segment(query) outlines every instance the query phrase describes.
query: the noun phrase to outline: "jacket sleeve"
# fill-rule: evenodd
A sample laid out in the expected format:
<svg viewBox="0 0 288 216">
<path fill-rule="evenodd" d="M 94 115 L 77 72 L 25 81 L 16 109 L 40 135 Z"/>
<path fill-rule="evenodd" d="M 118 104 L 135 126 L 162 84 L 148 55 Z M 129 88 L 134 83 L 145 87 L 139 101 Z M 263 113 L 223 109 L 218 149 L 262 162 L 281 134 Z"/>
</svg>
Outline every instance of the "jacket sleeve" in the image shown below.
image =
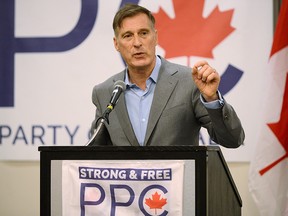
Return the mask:
<svg viewBox="0 0 288 216">
<path fill-rule="evenodd" d="M 210 136 L 212 140 L 221 145 L 228 148 L 236 148 L 243 144 L 245 137 L 244 129 L 242 127 L 240 120 L 232 106 L 230 105 L 225 101 L 225 102 L 224 106 L 218 109 L 207 109 L 209 115 L 212 122 L 208 125 L 206 127 Z"/>
</svg>

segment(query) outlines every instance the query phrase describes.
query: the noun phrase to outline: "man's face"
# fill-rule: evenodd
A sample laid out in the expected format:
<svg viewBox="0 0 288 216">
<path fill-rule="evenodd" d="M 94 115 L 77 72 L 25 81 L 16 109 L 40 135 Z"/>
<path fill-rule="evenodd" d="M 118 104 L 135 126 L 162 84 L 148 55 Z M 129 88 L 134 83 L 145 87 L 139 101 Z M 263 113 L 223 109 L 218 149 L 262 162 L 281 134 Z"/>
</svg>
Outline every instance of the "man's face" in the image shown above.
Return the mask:
<svg viewBox="0 0 288 216">
<path fill-rule="evenodd" d="M 132 17 L 129 17 L 124 19 L 120 28 L 118 28 L 118 33 L 114 38 L 114 45 L 117 51 L 119 51 L 124 59 L 130 70 L 138 70 L 147 69 L 152 70 L 155 64 L 155 51 L 158 39 L 157 35 L 157 31 L 153 28 L 151 22 L 146 14 L 141 13 Z"/>
</svg>

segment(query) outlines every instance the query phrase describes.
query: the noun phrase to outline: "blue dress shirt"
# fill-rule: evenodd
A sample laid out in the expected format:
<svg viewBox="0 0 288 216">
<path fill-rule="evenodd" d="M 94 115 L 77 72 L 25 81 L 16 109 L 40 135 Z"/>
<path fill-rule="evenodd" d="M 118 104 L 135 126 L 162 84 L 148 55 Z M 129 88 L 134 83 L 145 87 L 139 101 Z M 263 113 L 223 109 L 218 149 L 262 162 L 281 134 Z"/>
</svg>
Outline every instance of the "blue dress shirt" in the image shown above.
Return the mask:
<svg viewBox="0 0 288 216">
<path fill-rule="evenodd" d="M 125 96 L 126 104 L 130 120 L 135 134 L 140 145 L 143 145 L 145 137 L 150 111 L 155 89 L 158 76 L 161 65 L 161 61 L 159 57 L 156 57 L 156 64 L 150 76 L 146 81 L 146 88 L 147 89 L 143 90 L 136 85 L 130 82 L 129 79 L 127 70 L 126 68 L 125 83 L 127 87 L 125 92 Z"/>
</svg>

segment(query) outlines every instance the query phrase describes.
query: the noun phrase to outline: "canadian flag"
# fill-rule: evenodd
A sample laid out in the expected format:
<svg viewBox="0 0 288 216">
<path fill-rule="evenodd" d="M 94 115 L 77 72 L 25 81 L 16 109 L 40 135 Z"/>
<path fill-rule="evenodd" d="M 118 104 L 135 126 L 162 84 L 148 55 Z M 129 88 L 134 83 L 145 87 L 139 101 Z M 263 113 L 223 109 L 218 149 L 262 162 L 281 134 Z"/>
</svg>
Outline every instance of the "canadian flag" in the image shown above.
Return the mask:
<svg viewBox="0 0 288 216">
<path fill-rule="evenodd" d="M 288 127 L 288 78 L 287 74 L 288 70 L 288 0 L 283 0 L 277 24 L 272 47 L 267 71 L 263 71 L 263 75 L 267 81 L 265 88 L 262 95 L 266 98 L 265 103 L 263 107 L 264 111 L 262 129 L 259 137 L 259 141 L 256 145 L 255 154 L 251 161 L 249 177 L 249 189 L 258 207 L 261 216 L 288 216 Z"/>
</svg>

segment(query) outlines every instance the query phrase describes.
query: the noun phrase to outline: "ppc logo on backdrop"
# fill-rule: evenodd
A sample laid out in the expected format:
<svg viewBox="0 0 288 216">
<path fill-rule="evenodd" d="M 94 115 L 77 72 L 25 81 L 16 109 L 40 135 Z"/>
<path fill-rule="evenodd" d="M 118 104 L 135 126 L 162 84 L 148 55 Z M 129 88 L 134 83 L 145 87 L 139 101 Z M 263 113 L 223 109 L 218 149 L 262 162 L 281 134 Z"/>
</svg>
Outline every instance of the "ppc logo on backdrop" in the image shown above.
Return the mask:
<svg viewBox="0 0 288 216">
<path fill-rule="evenodd" d="M 95 23 L 98 12 L 98 0 L 81 0 L 81 10 L 79 18 L 75 28 L 65 35 L 60 37 L 34 37 L 16 38 L 14 34 L 15 30 L 15 0 L 5 0 L 0 2 L 0 101 L 0 107 L 14 107 L 14 94 L 15 84 L 14 57 L 15 53 L 29 53 L 60 52 L 67 51 L 76 47 L 84 41 L 90 33 Z M 157 21 L 157 28 L 159 32 L 159 45 L 166 50 L 166 58 L 182 56 L 191 56 L 212 57 L 212 49 L 220 43 L 234 30 L 230 25 L 233 11 L 220 12 L 217 7 L 208 18 L 203 18 L 202 15 L 205 0 L 193 0 L 189 1 L 181 0 L 171 0 L 174 6 L 174 10 L 176 15 L 175 19 L 170 19 L 161 8 L 159 13 L 155 14 Z M 229 63 L 221 78 L 219 89 L 223 95 L 230 91 L 238 82 L 242 76 L 243 72 L 230 64 Z M 119 6 L 120 7 L 129 2 L 138 4 L 140 0 L 122 0 Z"/>
</svg>

